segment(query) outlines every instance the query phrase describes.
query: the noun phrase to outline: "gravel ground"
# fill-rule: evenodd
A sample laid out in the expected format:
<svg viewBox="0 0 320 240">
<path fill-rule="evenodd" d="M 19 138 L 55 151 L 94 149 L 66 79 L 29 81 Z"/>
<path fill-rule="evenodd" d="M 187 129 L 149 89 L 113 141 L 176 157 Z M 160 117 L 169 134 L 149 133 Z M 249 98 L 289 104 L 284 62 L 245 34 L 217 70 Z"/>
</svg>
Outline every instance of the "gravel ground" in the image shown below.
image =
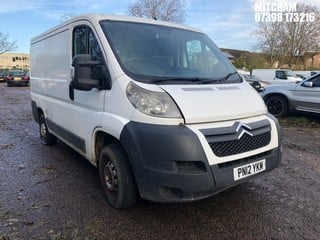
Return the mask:
<svg viewBox="0 0 320 240">
<path fill-rule="evenodd" d="M 283 160 L 278 168 L 251 181 L 228 190 L 205 200 L 184 204 L 161 204 L 140 200 L 134 208 L 119 211 L 109 207 L 105 200 L 96 169 L 78 154 L 62 143 L 49 147 L 41 145 L 38 134 L 38 127 L 32 118 L 30 102 L 30 91 L 28 87 L 16 87 L 8 88 L 5 83 L 0 83 L 0 240 L 25 239 L 212 239 L 320 239 L 320 120 L 313 116 L 308 116 L 314 122 L 310 124 L 301 123 L 297 126 L 295 121 L 285 119 L 281 121 L 283 128 Z"/>
</svg>

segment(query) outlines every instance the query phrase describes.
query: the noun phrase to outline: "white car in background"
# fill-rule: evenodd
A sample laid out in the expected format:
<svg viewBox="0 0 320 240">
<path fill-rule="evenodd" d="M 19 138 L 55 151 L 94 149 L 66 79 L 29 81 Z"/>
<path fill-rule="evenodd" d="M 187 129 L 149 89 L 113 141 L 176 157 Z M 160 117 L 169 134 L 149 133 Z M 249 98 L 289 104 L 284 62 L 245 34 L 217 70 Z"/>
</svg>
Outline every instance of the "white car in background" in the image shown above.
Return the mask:
<svg viewBox="0 0 320 240">
<path fill-rule="evenodd" d="M 264 84 L 264 86 L 266 86 L 272 84 L 283 84 L 302 81 L 302 80 L 303 79 L 296 75 L 297 74 L 292 71 L 287 69 L 253 69 L 252 71 L 252 75 L 258 76 Z"/>
</svg>

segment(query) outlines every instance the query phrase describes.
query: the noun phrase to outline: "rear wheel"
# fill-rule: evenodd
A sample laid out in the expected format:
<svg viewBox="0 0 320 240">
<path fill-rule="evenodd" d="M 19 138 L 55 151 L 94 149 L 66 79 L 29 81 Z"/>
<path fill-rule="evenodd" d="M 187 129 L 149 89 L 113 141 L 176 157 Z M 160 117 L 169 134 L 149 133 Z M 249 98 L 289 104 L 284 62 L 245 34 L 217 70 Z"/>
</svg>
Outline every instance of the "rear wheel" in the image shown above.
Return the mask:
<svg viewBox="0 0 320 240">
<path fill-rule="evenodd" d="M 101 182 L 108 201 L 111 206 L 118 209 L 123 208 L 127 208 L 133 206 L 136 202 L 138 194 L 137 193 L 137 189 L 134 177 L 126 155 L 120 146 L 116 144 L 112 144 L 103 148 L 100 155 L 99 164 L 99 173 Z"/>
<path fill-rule="evenodd" d="M 276 117 L 281 117 L 285 116 L 288 112 L 288 105 L 287 101 L 283 96 L 279 95 L 272 95 L 268 97 L 267 97 L 265 101 L 265 102 L 267 106 L 269 114 L 270 113 Z"/>
<path fill-rule="evenodd" d="M 45 145 L 52 145 L 56 143 L 56 137 L 50 133 L 49 133 L 47 125 L 45 118 L 43 114 L 41 114 L 39 118 L 39 130 L 41 142 Z"/>
</svg>

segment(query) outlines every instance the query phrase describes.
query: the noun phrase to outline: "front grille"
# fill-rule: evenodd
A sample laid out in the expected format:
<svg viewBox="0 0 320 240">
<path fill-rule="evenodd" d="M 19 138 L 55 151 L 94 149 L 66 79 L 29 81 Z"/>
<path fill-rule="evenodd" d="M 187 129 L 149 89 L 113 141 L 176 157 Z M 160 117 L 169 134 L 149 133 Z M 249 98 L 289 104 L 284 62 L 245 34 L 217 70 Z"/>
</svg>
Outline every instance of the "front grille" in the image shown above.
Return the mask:
<svg viewBox="0 0 320 240">
<path fill-rule="evenodd" d="M 272 156 L 272 150 L 270 150 L 259 154 L 244 158 L 232 161 L 222 163 L 218 164 L 218 166 L 220 169 L 231 168 L 233 167 L 241 164 L 242 165 L 246 164 L 250 162 L 254 162 L 259 160 L 268 158 L 268 157 Z"/>
<path fill-rule="evenodd" d="M 254 136 L 250 136 L 246 134 L 240 139 L 228 141 L 218 142 L 213 142 L 209 143 L 210 146 L 215 155 L 219 157 L 223 157 L 231 155 L 239 154 L 245 152 L 257 149 L 265 146 L 269 144 L 271 136 L 270 131 L 265 133 L 264 133 Z"/>
<path fill-rule="evenodd" d="M 222 157 L 239 154 L 261 148 L 268 145 L 271 140 L 271 128 L 270 124 L 266 119 L 261 121 L 255 122 L 248 124 L 239 122 L 235 122 L 232 126 L 220 128 L 212 129 L 204 129 L 200 130 L 206 138 L 214 154 L 219 157 Z"/>
</svg>

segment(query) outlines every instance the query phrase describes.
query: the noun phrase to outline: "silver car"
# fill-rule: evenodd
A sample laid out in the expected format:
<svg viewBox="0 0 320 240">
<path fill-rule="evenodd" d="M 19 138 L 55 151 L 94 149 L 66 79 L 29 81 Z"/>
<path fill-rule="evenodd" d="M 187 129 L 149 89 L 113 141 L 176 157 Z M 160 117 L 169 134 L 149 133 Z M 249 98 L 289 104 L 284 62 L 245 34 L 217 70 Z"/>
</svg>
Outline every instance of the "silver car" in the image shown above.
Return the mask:
<svg viewBox="0 0 320 240">
<path fill-rule="evenodd" d="M 277 117 L 281 117 L 287 114 L 289 110 L 303 111 L 304 112 L 320 113 L 320 73 L 301 82 L 284 84 L 278 85 L 271 85 L 267 86 L 261 94 L 267 106 L 269 113 Z"/>
</svg>

